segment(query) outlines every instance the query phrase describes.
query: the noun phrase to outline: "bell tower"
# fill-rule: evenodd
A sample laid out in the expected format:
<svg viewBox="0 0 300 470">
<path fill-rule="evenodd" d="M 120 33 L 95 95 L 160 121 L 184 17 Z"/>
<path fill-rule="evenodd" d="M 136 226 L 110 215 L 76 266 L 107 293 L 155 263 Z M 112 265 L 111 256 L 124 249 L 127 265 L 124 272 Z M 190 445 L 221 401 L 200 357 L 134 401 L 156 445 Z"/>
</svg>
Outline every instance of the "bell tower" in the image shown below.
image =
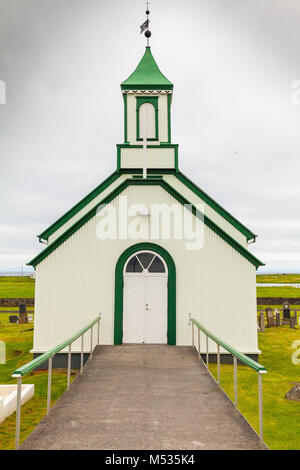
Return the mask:
<svg viewBox="0 0 300 470">
<path fill-rule="evenodd" d="M 148 9 L 147 13 L 147 19 L 140 28 L 146 29 L 147 46 L 143 57 L 134 71 L 126 80 L 120 84 L 124 102 L 124 143 L 117 145 L 118 151 L 118 169 L 142 169 L 144 178 L 150 169 L 178 169 L 178 145 L 171 143 L 171 109 L 173 85 L 161 72 L 152 54 L 149 44 L 150 33 L 149 28 Z"/>
</svg>

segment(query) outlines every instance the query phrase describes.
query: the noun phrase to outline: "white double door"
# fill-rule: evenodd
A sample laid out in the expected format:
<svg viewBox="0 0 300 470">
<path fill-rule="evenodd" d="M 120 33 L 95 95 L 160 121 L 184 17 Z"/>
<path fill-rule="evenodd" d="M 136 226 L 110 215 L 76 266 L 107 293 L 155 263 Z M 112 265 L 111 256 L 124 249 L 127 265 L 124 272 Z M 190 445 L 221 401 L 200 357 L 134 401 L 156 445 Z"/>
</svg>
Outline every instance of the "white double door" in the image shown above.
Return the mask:
<svg viewBox="0 0 300 470">
<path fill-rule="evenodd" d="M 166 274 L 150 273 L 128 274 L 124 276 L 124 291 L 123 314 L 123 343 L 143 343 L 162 344 L 167 343 L 167 305 L 168 277 Z"/>
</svg>

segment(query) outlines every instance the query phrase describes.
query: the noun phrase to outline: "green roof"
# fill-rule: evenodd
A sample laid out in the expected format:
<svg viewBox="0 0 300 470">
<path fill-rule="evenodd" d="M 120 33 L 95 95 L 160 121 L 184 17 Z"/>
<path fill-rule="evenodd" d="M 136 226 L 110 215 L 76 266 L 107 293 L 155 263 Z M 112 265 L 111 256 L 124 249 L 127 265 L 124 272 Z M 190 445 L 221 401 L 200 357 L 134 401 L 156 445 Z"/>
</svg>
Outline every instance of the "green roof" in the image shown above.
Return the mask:
<svg viewBox="0 0 300 470">
<path fill-rule="evenodd" d="M 264 265 L 261 261 L 256 258 L 253 254 L 235 240 L 207 216 L 201 213 L 199 209 L 190 203 L 190 202 L 168 183 L 164 180 L 156 179 L 134 179 L 128 178 L 122 182 L 113 190 L 92 208 L 87 212 L 41 252 L 32 260 L 27 264 L 35 267 L 78 230 L 97 214 L 97 211 L 100 206 L 111 202 L 129 186 L 138 186 L 142 185 L 153 186 L 160 186 L 168 193 L 184 205 L 189 205 L 193 214 L 201 220 L 213 231 L 257 268 Z"/>
<path fill-rule="evenodd" d="M 121 84 L 121 89 L 135 89 L 133 88 L 141 89 L 146 87 L 150 89 L 158 88 L 165 89 L 173 89 L 173 85 L 161 72 L 151 52 L 150 47 L 146 47 L 145 53 L 134 72 L 123 82 Z"/>
</svg>

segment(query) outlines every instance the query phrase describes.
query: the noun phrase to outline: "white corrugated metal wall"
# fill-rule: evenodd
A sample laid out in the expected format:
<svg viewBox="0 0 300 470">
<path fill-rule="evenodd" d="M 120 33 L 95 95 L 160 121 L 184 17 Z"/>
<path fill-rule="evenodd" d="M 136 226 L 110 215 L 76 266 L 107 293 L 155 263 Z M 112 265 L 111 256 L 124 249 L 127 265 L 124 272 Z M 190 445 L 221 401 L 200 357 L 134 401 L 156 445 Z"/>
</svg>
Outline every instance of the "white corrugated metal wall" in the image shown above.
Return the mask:
<svg viewBox="0 0 300 470">
<path fill-rule="evenodd" d="M 37 266 L 34 347 L 35 352 L 44 351 L 68 337 L 81 328 L 101 312 L 102 316 L 101 329 L 101 344 L 113 344 L 115 266 L 120 255 L 131 245 L 149 240 L 99 240 L 96 235 L 96 228 L 100 218 L 94 217 Z M 204 246 L 200 251 L 186 251 L 184 240 L 153 240 L 153 242 L 164 247 L 174 259 L 177 273 L 177 345 L 187 345 L 191 343 L 191 332 L 188 322 L 188 313 L 192 313 L 200 322 L 213 332 L 243 352 L 250 353 L 257 353 L 256 296 L 255 267 L 206 226 Z M 178 202 L 159 186 L 130 186 L 121 194 L 128 197 L 128 205 L 139 202 L 149 207 L 150 203 L 173 204 Z M 113 207 L 118 208 L 119 197 L 113 201 Z M 79 350 L 79 341 L 74 346 L 74 350 Z M 89 347 L 88 337 L 86 343 L 86 351 Z"/>
</svg>

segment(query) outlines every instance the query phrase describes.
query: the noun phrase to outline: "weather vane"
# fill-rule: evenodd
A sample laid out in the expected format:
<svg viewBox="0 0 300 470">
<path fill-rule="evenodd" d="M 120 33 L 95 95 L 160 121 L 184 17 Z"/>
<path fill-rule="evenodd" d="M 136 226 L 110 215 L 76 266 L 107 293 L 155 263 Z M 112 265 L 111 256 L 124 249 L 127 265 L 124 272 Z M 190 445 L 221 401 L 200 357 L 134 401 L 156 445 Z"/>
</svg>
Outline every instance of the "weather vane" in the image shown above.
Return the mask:
<svg viewBox="0 0 300 470">
<path fill-rule="evenodd" d="M 151 37 L 151 33 L 149 29 L 149 22 L 150 24 L 149 16 L 150 12 L 149 10 L 149 6 L 150 2 L 148 2 L 148 1 L 144 3 L 146 3 L 147 7 L 146 13 L 147 17 L 146 21 L 140 26 L 141 29 L 140 34 L 142 34 L 145 30 L 145 36 L 147 39 L 147 47 L 149 47 L 149 38 Z"/>
</svg>

